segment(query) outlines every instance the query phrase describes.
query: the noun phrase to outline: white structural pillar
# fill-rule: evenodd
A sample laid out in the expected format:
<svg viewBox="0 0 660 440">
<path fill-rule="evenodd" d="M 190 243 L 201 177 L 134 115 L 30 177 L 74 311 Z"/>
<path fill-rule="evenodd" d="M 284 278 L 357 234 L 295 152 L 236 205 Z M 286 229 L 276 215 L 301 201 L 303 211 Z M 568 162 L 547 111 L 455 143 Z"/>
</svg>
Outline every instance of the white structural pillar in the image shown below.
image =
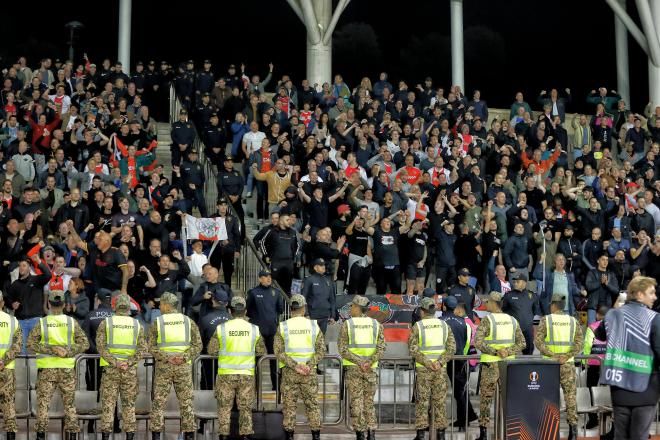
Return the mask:
<svg viewBox="0 0 660 440">
<path fill-rule="evenodd" d="M 340 17 L 350 0 L 339 0 L 336 9 L 332 12 L 332 0 L 286 0 L 290 6 L 306 27 L 307 35 L 306 43 L 307 61 L 307 78 L 311 86 L 315 84 L 321 85 L 325 82 L 331 83 L 332 79 L 332 35 Z"/>
<path fill-rule="evenodd" d="M 617 91 L 625 101 L 628 107 L 631 108 L 630 97 L 629 69 L 628 50 L 628 37 L 626 27 L 624 23 L 619 16 L 615 14 L 615 40 L 616 60 L 617 82 Z M 625 11 L 626 5 L 625 0 L 617 0 Z"/>
<path fill-rule="evenodd" d="M 452 83 L 455 85 L 459 85 L 465 94 L 464 73 L 464 66 L 463 21 L 463 0 L 450 0 L 451 32 L 451 49 L 452 71 Z"/>
<path fill-rule="evenodd" d="M 658 32 L 660 29 L 660 0 L 649 0 L 650 17 L 647 18 L 650 23 L 646 23 L 644 18 L 642 18 L 643 27 L 647 38 L 650 51 L 655 44 L 657 57 L 649 57 L 648 64 L 649 86 L 649 101 L 652 105 L 652 109 L 656 106 L 660 106 L 660 43 L 658 37 Z M 640 16 L 642 15 L 642 11 L 640 11 Z"/>
<path fill-rule="evenodd" d="M 119 18 L 118 41 L 118 59 L 123 65 L 124 72 L 131 72 L 130 59 L 131 27 L 132 7 L 132 0 L 119 0 Z"/>
</svg>

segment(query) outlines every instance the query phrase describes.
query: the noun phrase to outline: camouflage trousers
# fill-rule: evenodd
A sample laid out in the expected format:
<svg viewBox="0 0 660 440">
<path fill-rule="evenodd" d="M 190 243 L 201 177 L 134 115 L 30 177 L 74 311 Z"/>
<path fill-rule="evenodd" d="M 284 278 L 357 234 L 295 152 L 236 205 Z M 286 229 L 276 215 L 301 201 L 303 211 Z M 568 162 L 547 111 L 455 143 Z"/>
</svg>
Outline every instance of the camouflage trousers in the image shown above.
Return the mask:
<svg viewBox="0 0 660 440">
<path fill-rule="evenodd" d="M 317 392 L 318 394 L 318 384 L 316 376 L 313 369 L 309 375 L 305 376 L 299 374 L 289 368 L 284 367 L 282 375 L 281 392 L 281 398 L 283 406 L 283 427 L 288 431 L 294 431 L 295 427 L 297 403 L 300 398 L 303 402 L 309 424 L 312 431 L 321 430 L 321 420 Z"/>
<path fill-rule="evenodd" d="M 560 384 L 564 394 L 564 399 L 566 404 L 567 418 L 568 425 L 576 425 L 578 421 L 576 399 L 576 376 L 575 367 L 573 362 L 567 362 L 560 366 Z"/>
<path fill-rule="evenodd" d="M 499 371 L 498 362 L 481 362 L 480 391 L 480 404 L 479 425 L 482 426 L 487 427 L 490 421 L 490 412 L 491 406 L 499 378 Z"/>
<path fill-rule="evenodd" d="M 0 373 L 0 410 L 2 411 L 4 422 L 5 432 L 18 432 L 16 420 L 15 405 L 15 381 L 14 370 L 4 368 Z"/>
<path fill-rule="evenodd" d="M 354 431 L 359 432 L 376 429 L 377 423 L 374 402 L 374 396 L 377 388 L 378 378 L 376 372 L 372 370 L 367 373 L 362 372 L 359 368 L 350 366 L 346 370 L 345 378 L 348 395 L 350 402 L 350 409 L 352 426 Z"/>
<path fill-rule="evenodd" d="M 121 397 L 122 421 L 122 428 L 124 432 L 136 432 L 136 425 L 135 404 L 138 392 L 138 386 L 137 367 L 129 368 L 126 372 L 111 366 L 104 366 L 102 375 L 100 391 L 102 408 L 100 430 L 104 433 L 113 433 L 114 415 L 118 397 Z"/>
<path fill-rule="evenodd" d="M 47 431 L 49 419 L 48 412 L 53 395 L 58 388 L 62 396 L 64 411 L 64 424 L 66 432 L 75 433 L 80 431 L 75 405 L 74 406 L 76 385 L 75 369 L 63 368 L 46 368 L 38 370 L 38 377 L 36 386 L 37 402 L 37 413 L 36 432 L 43 432 Z"/>
<path fill-rule="evenodd" d="M 181 420 L 181 431 L 186 432 L 193 432 L 197 430 L 193 409 L 193 394 L 192 371 L 190 364 L 175 365 L 169 364 L 164 364 L 157 362 L 153 384 L 153 392 L 152 409 L 150 417 L 151 432 L 162 432 L 164 428 L 164 414 L 166 402 L 173 386 L 179 404 Z"/>
<path fill-rule="evenodd" d="M 234 374 L 230 375 L 218 375 L 216 380 L 215 391 L 216 398 L 218 402 L 218 435 L 230 435 L 230 427 L 231 411 L 235 398 L 239 413 L 239 435 L 243 436 L 253 434 L 252 409 L 254 405 L 255 397 L 255 379 L 253 375 L 247 375 Z"/>
<path fill-rule="evenodd" d="M 443 430 L 448 426 L 446 410 L 446 397 L 449 381 L 445 365 L 438 371 L 432 371 L 420 368 L 416 368 L 416 380 L 415 421 L 416 430 L 425 429 L 429 426 L 429 407 L 433 409 L 434 425 L 436 429 Z"/>
</svg>

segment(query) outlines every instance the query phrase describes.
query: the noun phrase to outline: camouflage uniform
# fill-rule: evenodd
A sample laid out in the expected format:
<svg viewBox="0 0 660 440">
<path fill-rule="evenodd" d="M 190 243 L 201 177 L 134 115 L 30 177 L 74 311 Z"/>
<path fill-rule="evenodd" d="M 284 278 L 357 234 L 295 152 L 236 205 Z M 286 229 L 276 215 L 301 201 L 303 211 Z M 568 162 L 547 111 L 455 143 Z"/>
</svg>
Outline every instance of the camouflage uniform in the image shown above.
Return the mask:
<svg viewBox="0 0 660 440">
<path fill-rule="evenodd" d="M 5 427 L 4 432 L 18 432 L 15 410 L 15 370 L 3 368 L 18 356 L 21 352 L 23 343 L 21 327 L 17 325 L 15 328 L 13 337 L 10 348 L 0 360 L 2 361 L 4 366 L 0 372 L 0 410 L 2 411 Z M 25 374 L 22 370 L 16 374 Z"/>
<path fill-rule="evenodd" d="M 449 381 L 446 369 L 446 365 L 456 350 L 456 343 L 451 329 L 447 327 L 447 339 L 445 343 L 445 351 L 438 359 L 442 367 L 436 371 L 432 371 L 430 367 L 433 360 L 420 352 L 419 339 L 419 330 L 417 325 L 413 325 L 409 336 L 408 343 L 410 353 L 416 363 L 421 363 L 425 367 L 416 367 L 415 425 L 417 430 L 426 429 L 429 425 L 429 407 L 432 403 L 434 415 L 434 426 L 439 430 L 445 430 L 448 426 L 446 410 L 446 397 Z"/>
<path fill-rule="evenodd" d="M 481 362 L 480 391 L 480 406 L 479 425 L 484 427 L 488 426 L 490 419 L 490 408 L 499 378 L 499 371 L 498 362 Z M 491 355 L 497 356 L 497 350 L 493 349 L 489 346 L 489 341 L 484 339 L 490 335 L 490 317 L 486 316 L 481 322 L 478 327 L 475 339 L 475 347 L 483 353 Z M 526 342 L 519 325 L 516 325 L 515 340 L 514 345 L 506 349 L 511 354 L 520 354 L 526 346 Z"/>
<path fill-rule="evenodd" d="M 176 353 L 184 358 L 185 363 L 178 365 L 170 364 L 168 359 L 172 357 L 170 353 L 162 352 L 158 346 L 158 332 L 157 325 L 151 325 L 148 332 L 148 342 L 149 350 L 156 362 L 153 384 L 153 396 L 150 423 L 152 432 L 162 432 L 164 427 L 164 416 L 165 404 L 167 400 L 172 386 L 173 386 L 179 403 L 181 419 L 181 432 L 193 432 L 197 430 L 193 409 L 193 387 L 191 362 L 200 354 L 202 347 L 201 337 L 198 328 L 195 323 L 190 320 L 190 348 L 182 353 Z"/>
<path fill-rule="evenodd" d="M 74 403 L 76 387 L 76 380 L 75 369 L 61 368 L 44 368 L 38 370 L 37 387 L 37 415 L 36 432 L 44 432 L 48 429 L 48 412 L 55 389 L 60 389 L 64 408 L 64 420 L 65 432 L 76 433 L 80 431 L 76 410 Z M 74 327 L 74 340 L 70 348 L 63 347 L 66 351 L 65 357 L 73 357 L 86 351 L 89 347 L 89 343 L 85 334 L 76 320 L 72 320 Z M 28 337 L 27 347 L 30 351 L 57 356 L 54 350 L 41 342 L 41 322 L 33 328 Z"/>
<path fill-rule="evenodd" d="M 307 363 L 311 370 L 310 374 L 305 376 L 300 374 L 295 371 L 296 362 L 290 357 L 285 354 L 283 337 L 278 330 L 274 342 L 274 351 L 279 361 L 286 363 L 282 369 L 281 396 L 283 407 L 283 425 L 286 431 L 294 431 L 295 427 L 297 403 L 300 398 L 303 402 L 310 427 L 312 431 L 319 431 L 321 427 L 321 419 L 317 393 L 319 389 L 315 370 L 319 362 L 326 353 L 326 349 L 323 334 L 319 332 L 317 336 L 314 356 Z"/>
<path fill-rule="evenodd" d="M 376 429 L 377 425 L 374 402 L 374 396 L 377 390 L 378 378 L 376 371 L 372 369 L 365 372 L 356 365 L 364 362 L 374 363 L 379 361 L 386 349 L 383 327 L 379 325 L 376 344 L 376 352 L 369 358 L 362 358 L 349 351 L 348 325 L 345 321 L 340 330 L 338 345 L 339 354 L 345 359 L 356 364 L 355 366 L 345 366 L 345 379 L 350 405 L 352 429 L 357 432 L 362 432 Z"/>
<path fill-rule="evenodd" d="M 560 366 L 560 384 L 563 389 L 567 415 L 567 421 L 569 425 L 577 425 L 578 421 L 577 413 L 576 394 L 576 375 L 574 362 L 566 362 Z M 534 340 L 535 345 L 541 354 L 555 359 L 559 358 L 560 354 L 554 353 L 547 348 L 545 339 L 547 334 L 546 320 L 541 318 Z M 582 353 L 584 342 L 584 336 L 579 324 L 575 326 L 574 339 L 570 351 L 562 355 L 571 358 Z"/>
<path fill-rule="evenodd" d="M 240 436 L 253 434 L 252 415 L 252 411 L 255 401 L 255 375 L 230 374 L 217 375 L 215 390 L 216 399 L 218 400 L 218 435 L 230 435 L 230 425 L 231 411 L 235 399 L 239 412 L 239 432 Z M 217 356 L 219 352 L 219 343 L 217 333 L 214 333 L 209 343 L 207 351 L 209 355 Z M 259 338 L 255 351 L 257 356 L 262 356 L 266 355 L 266 349 L 263 338 Z"/>
<path fill-rule="evenodd" d="M 108 433 L 113 431 L 114 415 L 118 394 L 121 399 L 122 416 L 121 416 L 123 432 L 136 432 L 136 425 L 135 404 L 138 392 L 138 380 L 137 365 L 146 351 L 146 344 L 143 330 L 140 325 L 138 332 L 137 347 L 136 353 L 124 361 L 128 363 L 129 368 L 125 371 L 117 367 L 118 360 L 108 350 L 107 346 L 106 327 L 109 320 L 105 319 L 98 327 L 96 339 L 97 350 L 101 357 L 107 361 L 109 365 L 103 367 L 100 390 L 102 407 L 101 422 L 100 426 L 101 432 Z"/>
</svg>

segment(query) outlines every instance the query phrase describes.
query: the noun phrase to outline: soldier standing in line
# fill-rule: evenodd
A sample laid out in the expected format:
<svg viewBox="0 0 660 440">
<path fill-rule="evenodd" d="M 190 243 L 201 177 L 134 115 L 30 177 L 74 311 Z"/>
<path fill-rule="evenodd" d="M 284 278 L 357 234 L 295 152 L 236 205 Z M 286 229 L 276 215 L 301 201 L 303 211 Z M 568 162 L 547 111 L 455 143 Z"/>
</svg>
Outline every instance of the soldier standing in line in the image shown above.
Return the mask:
<svg viewBox="0 0 660 440">
<path fill-rule="evenodd" d="M 414 440 L 425 440 L 425 430 L 429 428 L 429 406 L 431 406 L 434 414 L 434 422 L 437 429 L 436 434 L 437 440 L 445 440 L 445 431 L 448 425 L 446 411 L 446 397 L 449 381 L 446 369 L 447 363 L 456 350 L 456 344 L 451 330 L 446 322 L 440 320 L 435 317 L 436 306 L 433 298 L 424 297 L 420 303 L 420 310 L 423 318 L 413 326 L 408 341 L 409 351 L 416 364 L 416 389 L 415 412 L 417 434 Z"/>
<path fill-rule="evenodd" d="M 35 352 L 37 356 L 36 364 L 38 369 L 37 390 L 37 421 L 36 426 L 37 440 L 45 440 L 49 421 L 48 412 L 55 389 L 60 389 L 64 408 L 64 420 L 65 430 L 68 434 L 68 440 L 77 440 L 77 434 L 80 430 L 76 410 L 74 403 L 76 386 L 75 363 L 75 356 L 84 353 L 89 347 L 89 343 L 85 334 L 75 319 L 63 314 L 65 303 L 65 293 L 60 290 L 52 290 L 47 297 L 51 310 L 51 314 L 40 319 L 39 324 L 34 327 L 28 338 L 28 349 Z"/>
<path fill-rule="evenodd" d="M 286 440 L 293 440 L 296 418 L 297 399 L 302 399 L 312 434 L 312 440 L 320 440 L 321 419 L 318 398 L 318 384 L 315 372 L 318 364 L 325 354 L 326 350 L 324 338 L 316 322 L 305 317 L 306 304 L 304 296 L 298 294 L 291 296 L 291 318 L 281 323 L 274 341 L 274 350 L 282 369 L 281 398 L 283 405 L 283 424 L 286 434 Z"/>
<path fill-rule="evenodd" d="M 573 317 L 563 312 L 566 305 L 566 297 L 561 294 L 552 294 L 550 308 L 551 314 L 547 315 L 540 321 L 534 341 L 536 346 L 544 357 L 556 360 L 560 363 L 560 384 L 564 392 L 569 429 L 568 440 L 577 440 L 577 425 L 578 421 L 576 399 L 576 375 L 574 361 L 574 356 L 582 352 L 584 341 L 584 337 L 578 321 Z"/>
<path fill-rule="evenodd" d="M 210 340 L 207 351 L 211 355 L 218 355 L 218 366 L 215 392 L 218 403 L 218 428 L 219 440 L 227 440 L 230 433 L 230 424 L 231 412 L 235 399 L 239 412 L 239 434 L 242 440 L 248 440 L 253 431 L 252 414 L 255 398 L 255 356 L 262 356 L 266 354 L 266 348 L 257 326 L 248 322 L 246 316 L 246 302 L 243 297 L 235 296 L 230 303 L 233 319 L 220 324 Z"/>
<path fill-rule="evenodd" d="M 486 304 L 486 309 L 490 314 L 482 319 L 477 329 L 475 341 L 475 346 L 481 353 L 480 412 L 479 419 L 480 435 L 476 440 L 487 440 L 487 428 L 490 421 L 490 408 L 499 378 L 499 369 L 497 363 L 503 360 L 515 359 L 515 355 L 521 352 L 526 346 L 526 342 L 519 325 L 515 318 L 502 312 L 502 293 L 493 291 L 490 294 Z"/>
<path fill-rule="evenodd" d="M 181 419 L 181 429 L 184 433 L 185 440 L 193 440 L 196 428 L 193 407 L 193 400 L 192 361 L 200 354 L 202 346 L 199 330 L 195 323 L 186 316 L 178 312 L 178 298 L 174 293 L 166 292 L 160 297 L 160 309 L 161 315 L 150 326 L 148 336 L 149 350 L 155 359 L 156 363 L 153 384 L 153 397 L 150 421 L 153 440 L 160 440 L 162 431 L 164 427 L 164 416 L 165 404 L 173 385 L 179 403 Z"/>
<path fill-rule="evenodd" d="M 378 376 L 375 369 L 386 348 L 383 327 L 379 322 L 372 318 L 366 316 L 369 306 L 369 299 L 364 296 L 354 296 L 350 308 L 351 318 L 345 321 L 340 330 L 338 342 L 338 350 L 343 359 L 347 389 L 350 400 L 351 418 L 357 440 L 364 440 L 364 432 L 367 431 L 367 440 L 375 440 L 375 430 L 377 423 L 373 400 L 377 387 Z"/>
<path fill-rule="evenodd" d="M 121 398 L 122 418 L 122 427 L 126 435 L 126 440 L 134 440 L 136 429 L 135 403 L 138 392 L 138 381 L 137 364 L 141 359 L 146 350 L 146 344 L 143 330 L 138 321 L 130 316 L 131 301 L 129 296 L 125 294 L 120 294 L 115 301 L 115 316 L 109 317 L 102 321 L 97 330 L 96 347 L 101 357 L 100 364 L 103 369 L 103 373 L 101 381 L 101 399 L 102 403 L 101 424 L 102 440 L 110 439 L 113 429 L 113 423 L 118 394 Z"/>
<path fill-rule="evenodd" d="M 18 429 L 16 421 L 15 406 L 15 373 L 14 375 L 15 364 L 14 359 L 21 353 L 23 342 L 22 331 L 16 318 L 4 312 L 4 298 L 2 292 L 0 292 L 0 410 L 2 411 L 7 440 L 14 440 Z"/>
</svg>

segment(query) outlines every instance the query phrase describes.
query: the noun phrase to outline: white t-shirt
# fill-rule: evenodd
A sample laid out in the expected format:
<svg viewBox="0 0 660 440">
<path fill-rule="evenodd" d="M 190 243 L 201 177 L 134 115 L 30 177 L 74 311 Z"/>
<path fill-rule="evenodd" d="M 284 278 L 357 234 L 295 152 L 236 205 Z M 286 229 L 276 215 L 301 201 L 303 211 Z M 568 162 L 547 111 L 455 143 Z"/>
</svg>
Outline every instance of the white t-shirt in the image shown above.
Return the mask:
<svg viewBox="0 0 660 440">
<path fill-rule="evenodd" d="M 266 137 L 265 133 L 260 131 L 254 132 L 250 131 L 243 135 L 242 142 L 246 144 L 247 153 L 250 155 L 255 151 L 259 150 L 261 148 L 262 142 Z"/>
</svg>

